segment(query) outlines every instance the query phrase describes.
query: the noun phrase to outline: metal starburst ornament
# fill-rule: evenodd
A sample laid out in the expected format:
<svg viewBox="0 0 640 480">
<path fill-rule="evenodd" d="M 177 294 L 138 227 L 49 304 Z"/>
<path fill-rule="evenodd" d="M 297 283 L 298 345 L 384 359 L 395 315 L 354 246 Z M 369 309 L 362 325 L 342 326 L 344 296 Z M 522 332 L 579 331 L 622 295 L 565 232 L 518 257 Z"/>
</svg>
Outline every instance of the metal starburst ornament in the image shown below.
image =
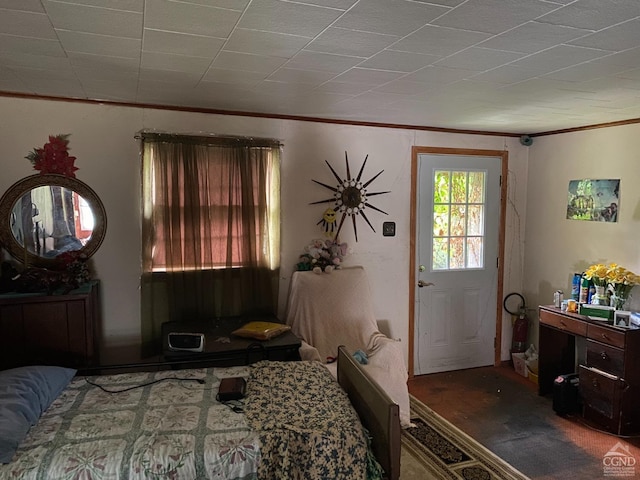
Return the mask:
<svg viewBox="0 0 640 480">
<path fill-rule="evenodd" d="M 335 203 L 334 209 L 338 214 L 342 214 L 335 236 L 337 239 L 347 216 L 351 216 L 352 220 L 356 243 L 358 240 L 356 218 L 359 214 L 375 233 L 375 230 L 365 213 L 366 207 L 388 215 L 387 213 L 368 202 L 369 197 L 390 193 L 390 191 L 374 192 L 367 192 L 366 188 L 385 170 L 382 170 L 368 181 L 364 182 L 360 181 L 368 158 L 368 154 L 364 160 L 357 177 L 353 178 L 351 176 L 347 152 L 345 152 L 346 172 L 346 178 L 341 178 L 336 172 L 329 162 L 325 160 L 329 168 L 338 182 L 338 185 L 334 187 L 313 179 L 312 181 L 334 192 L 334 197 L 310 203 L 312 204 Z"/>
</svg>

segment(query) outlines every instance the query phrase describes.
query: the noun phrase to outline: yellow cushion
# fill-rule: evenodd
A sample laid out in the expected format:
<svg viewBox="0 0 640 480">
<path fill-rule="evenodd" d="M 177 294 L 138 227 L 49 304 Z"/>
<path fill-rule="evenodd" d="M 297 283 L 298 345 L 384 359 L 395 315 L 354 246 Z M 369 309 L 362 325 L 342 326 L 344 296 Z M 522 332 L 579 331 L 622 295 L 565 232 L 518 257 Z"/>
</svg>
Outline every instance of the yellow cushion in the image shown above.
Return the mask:
<svg viewBox="0 0 640 480">
<path fill-rule="evenodd" d="M 272 322 L 258 321 L 254 321 L 246 324 L 234 331 L 232 333 L 238 336 L 260 340 L 268 340 L 277 336 L 291 329 L 292 328 L 288 325 Z"/>
</svg>

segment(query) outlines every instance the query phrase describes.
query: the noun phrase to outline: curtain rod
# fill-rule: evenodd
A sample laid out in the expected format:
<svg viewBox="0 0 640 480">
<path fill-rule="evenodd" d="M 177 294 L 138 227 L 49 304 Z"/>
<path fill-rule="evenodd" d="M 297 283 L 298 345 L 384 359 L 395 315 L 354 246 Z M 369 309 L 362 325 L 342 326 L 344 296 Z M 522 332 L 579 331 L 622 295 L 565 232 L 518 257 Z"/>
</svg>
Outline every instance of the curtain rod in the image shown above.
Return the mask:
<svg viewBox="0 0 640 480">
<path fill-rule="evenodd" d="M 243 136 L 233 136 L 209 134 L 208 135 L 196 134 L 180 134 L 156 132 L 148 132 L 142 131 L 133 136 L 136 139 L 149 140 L 170 143 L 175 143 L 179 142 L 188 143 L 194 143 L 212 145 L 228 146 L 232 145 L 264 147 L 283 146 L 283 143 L 276 139 L 258 138 Z"/>
</svg>

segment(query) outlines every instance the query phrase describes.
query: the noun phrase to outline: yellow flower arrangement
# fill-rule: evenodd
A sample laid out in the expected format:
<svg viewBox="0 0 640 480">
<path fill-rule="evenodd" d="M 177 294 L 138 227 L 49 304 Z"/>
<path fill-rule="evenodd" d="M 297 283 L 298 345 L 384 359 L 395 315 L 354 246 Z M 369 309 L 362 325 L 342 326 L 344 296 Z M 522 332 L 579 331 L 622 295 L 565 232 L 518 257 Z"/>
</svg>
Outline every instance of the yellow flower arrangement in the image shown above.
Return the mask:
<svg viewBox="0 0 640 480">
<path fill-rule="evenodd" d="M 598 264 L 591 265 L 585 272 L 585 276 L 593 282 L 597 286 L 607 286 L 612 295 L 612 305 L 617 308 L 622 308 L 630 293 L 631 289 L 635 286 L 640 284 L 640 276 L 615 263 L 608 264 L 610 265 Z"/>
<path fill-rule="evenodd" d="M 606 286 L 608 282 L 608 267 L 603 264 L 594 264 L 589 267 L 585 272 L 585 276 L 589 279 L 593 281 L 594 285 L 599 286 Z"/>
</svg>

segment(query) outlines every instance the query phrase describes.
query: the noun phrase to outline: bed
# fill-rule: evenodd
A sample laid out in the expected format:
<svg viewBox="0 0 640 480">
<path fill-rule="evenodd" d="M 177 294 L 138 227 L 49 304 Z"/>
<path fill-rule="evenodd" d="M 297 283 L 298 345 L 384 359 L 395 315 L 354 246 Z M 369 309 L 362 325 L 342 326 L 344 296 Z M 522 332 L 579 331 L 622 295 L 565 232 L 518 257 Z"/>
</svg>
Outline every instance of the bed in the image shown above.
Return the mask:
<svg viewBox="0 0 640 480">
<path fill-rule="evenodd" d="M 24 379 L 27 386 L 39 392 L 24 416 L 35 424 L 20 442 L 9 462 L 0 466 L 0 479 L 49 479 L 62 478 L 129 479 L 157 478 L 188 479 L 316 478 L 320 479 L 399 478 L 400 456 L 400 428 L 398 408 L 344 348 L 339 347 L 338 382 L 320 362 L 284 362 L 262 361 L 250 366 L 122 373 L 87 377 L 74 375 L 76 371 L 57 367 L 23 367 L 31 369 Z M 247 378 L 247 396 L 243 399 L 221 403 L 216 400 L 220 379 L 228 377 Z M 8 392 L 0 389 L 0 429 L 8 427 L 1 414 L 20 408 L 4 397 Z M 0 450 L 7 449 L 7 436 L 0 431 Z"/>
</svg>

